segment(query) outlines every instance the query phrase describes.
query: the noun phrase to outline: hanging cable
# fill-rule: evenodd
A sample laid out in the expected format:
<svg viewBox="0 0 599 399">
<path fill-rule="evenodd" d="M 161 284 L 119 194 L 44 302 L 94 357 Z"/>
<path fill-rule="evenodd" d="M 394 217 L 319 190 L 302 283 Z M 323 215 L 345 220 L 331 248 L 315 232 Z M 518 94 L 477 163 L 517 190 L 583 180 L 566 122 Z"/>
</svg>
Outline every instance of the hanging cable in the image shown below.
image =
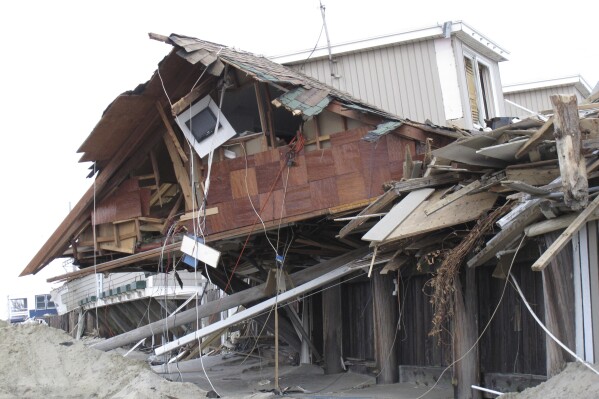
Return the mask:
<svg viewBox="0 0 599 399">
<path fill-rule="evenodd" d="M 599 375 L 599 371 L 592 367 L 592 366 L 570 349 L 556 337 L 548 329 L 541 321 L 531 307 L 524 295 L 511 271 L 509 273 L 509 277 L 512 281 L 514 287 L 520 296 L 526 307 L 531 315 L 537 323 L 554 342 L 555 342 L 578 361 L 580 362 L 594 373 Z"/>
</svg>

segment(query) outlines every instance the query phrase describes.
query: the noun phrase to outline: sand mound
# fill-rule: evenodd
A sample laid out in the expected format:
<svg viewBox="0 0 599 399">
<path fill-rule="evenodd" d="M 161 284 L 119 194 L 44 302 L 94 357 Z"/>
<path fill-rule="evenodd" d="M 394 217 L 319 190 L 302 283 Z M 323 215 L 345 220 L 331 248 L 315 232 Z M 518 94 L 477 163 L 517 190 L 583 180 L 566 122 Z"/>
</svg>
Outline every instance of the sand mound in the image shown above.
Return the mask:
<svg viewBox="0 0 599 399">
<path fill-rule="evenodd" d="M 205 397 L 206 393 L 191 383 L 176 383 L 165 380 L 152 372 L 148 366 L 144 363 L 128 359 L 113 353 L 107 353 L 87 347 L 61 331 L 47 326 L 34 324 L 26 325 L 9 325 L 0 322 L 0 398 L 125 398 L 129 399 L 156 398 L 174 398 L 179 399 Z"/>
<path fill-rule="evenodd" d="M 599 376 L 580 363 L 570 363 L 561 373 L 541 384 L 535 387 L 527 389 L 518 394 L 509 394 L 502 396 L 502 398 L 521 399 L 535 399 L 539 398 L 546 399 L 562 399 L 566 398 L 589 399 L 595 399 L 599 397 Z M 595 369 L 599 369 L 599 364 L 594 366 Z"/>
</svg>

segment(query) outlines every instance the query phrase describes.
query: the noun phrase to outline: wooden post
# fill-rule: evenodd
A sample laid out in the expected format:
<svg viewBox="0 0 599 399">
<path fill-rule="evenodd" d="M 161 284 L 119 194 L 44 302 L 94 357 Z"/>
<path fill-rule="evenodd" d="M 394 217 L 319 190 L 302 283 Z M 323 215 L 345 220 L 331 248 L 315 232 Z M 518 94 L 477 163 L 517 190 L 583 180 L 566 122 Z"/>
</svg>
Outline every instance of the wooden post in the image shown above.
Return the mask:
<svg viewBox="0 0 599 399">
<path fill-rule="evenodd" d="M 583 209 L 588 204 L 588 184 L 586 171 L 585 160 L 581 153 L 581 134 L 579 126 L 579 117 L 578 112 L 577 99 L 575 95 L 552 95 L 550 98 L 553 106 L 554 116 L 554 136 L 555 136 L 562 182 L 565 204 L 575 210 Z"/>
<path fill-rule="evenodd" d="M 373 273 L 373 308 L 375 335 L 375 353 L 377 365 L 380 373 L 376 380 L 377 384 L 391 384 L 399 381 L 399 374 L 396 348 L 394 344 L 394 340 L 397 328 L 397 297 L 393 296 L 394 287 L 392 275 L 381 275 L 378 269 Z"/>
<path fill-rule="evenodd" d="M 332 285 L 326 288 L 322 293 L 323 323 L 323 334 L 324 356 L 325 365 L 324 366 L 325 374 L 336 374 L 344 371 L 341 364 L 342 350 L 342 330 L 341 307 L 341 287 L 336 280 Z"/>
<path fill-rule="evenodd" d="M 463 292 L 460 278 L 456 279 L 456 285 L 454 293 L 454 299 L 455 313 L 453 321 L 453 334 L 454 358 L 457 359 L 462 357 L 472 347 L 478 336 L 477 317 L 477 299 L 476 290 L 475 269 L 471 268 L 466 268 L 465 272 L 465 289 Z M 454 376 L 457 381 L 454 387 L 454 398 L 475 399 L 481 398 L 480 392 L 471 388 L 472 385 L 479 385 L 480 368 L 478 350 L 478 345 L 470 351 L 468 355 L 454 365 Z"/>
<path fill-rule="evenodd" d="M 574 296 L 573 271 L 573 255 L 571 246 L 567 246 L 550 261 L 551 265 L 542 271 L 545 315 L 545 323 L 548 329 L 569 348 L 575 348 Z M 574 360 L 548 336 L 546 336 L 546 362 L 547 378 L 551 377 L 562 371 L 568 361 Z M 553 232 L 544 235 L 546 247 L 550 247 L 553 242 L 559 237 L 559 233 Z"/>
</svg>

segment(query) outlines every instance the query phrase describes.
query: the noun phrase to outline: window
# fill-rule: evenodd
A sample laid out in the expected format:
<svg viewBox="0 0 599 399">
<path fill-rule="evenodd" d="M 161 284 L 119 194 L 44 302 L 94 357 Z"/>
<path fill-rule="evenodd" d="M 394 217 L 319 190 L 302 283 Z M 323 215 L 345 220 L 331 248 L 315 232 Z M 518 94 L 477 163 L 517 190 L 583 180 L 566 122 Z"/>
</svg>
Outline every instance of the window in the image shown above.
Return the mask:
<svg viewBox="0 0 599 399">
<path fill-rule="evenodd" d="M 204 157 L 210 153 L 213 149 L 218 147 L 237 134 L 234 129 L 214 102 L 209 95 L 208 95 L 177 116 L 176 121 L 179 126 L 186 137 L 192 144 L 194 148 L 200 157 Z M 219 123 L 218 128 L 216 125 L 218 115 Z"/>
<path fill-rule="evenodd" d="M 14 299 L 10 299 L 10 310 L 12 313 L 21 312 L 25 312 L 28 310 L 27 303 L 27 298 L 16 298 Z"/>
<path fill-rule="evenodd" d="M 486 125 L 485 121 L 495 116 L 493 98 L 492 84 L 490 71 L 488 66 L 483 63 L 475 57 L 465 56 L 464 61 L 468 100 L 470 108 L 473 124 L 484 127 Z"/>
<path fill-rule="evenodd" d="M 49 294 L 45 294 L 43 295 L 37 295 L 35 296 L 36 306 L 36 310 L 40 310 L 53 309 L 56 307 Z"/>
</svg>

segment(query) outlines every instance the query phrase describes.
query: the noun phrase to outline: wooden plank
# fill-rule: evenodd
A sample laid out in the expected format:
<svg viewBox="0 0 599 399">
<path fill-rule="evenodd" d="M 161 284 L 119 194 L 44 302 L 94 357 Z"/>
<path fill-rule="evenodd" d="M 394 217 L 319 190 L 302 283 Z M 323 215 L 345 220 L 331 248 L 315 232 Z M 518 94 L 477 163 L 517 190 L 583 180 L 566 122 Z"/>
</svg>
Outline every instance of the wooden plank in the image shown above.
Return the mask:
<svg viewBox="0 0 599 399">
<path fill-rule="evenodd" d="M 350 261 L 349 263 L 339 267 L 325 274 L 315 278 L 307 282 L 267 300 L 237 313 L 225 319 L 177 339 L 165 345 L 163 345 L 155 349 L 155 354 L 160 355 L 180 347 L 208 335 L 217 330 L 227 327 L 256 316 L 274 305 L 278 306 L 287 302 L 302 294 L 313 290 L 340 278 L 355 271 L 356 267 Z M 326 348 L 325 350 L 325 361 L 326 359 Z M 181 313 L 178 317 L 180 319 Z"/>
<path fill-rule="evenodd" d="M 509 162 L 515 161 L 515 155 L 520 148 L 525 144 L 525 140 L 519 140 L 486 147 L 484 147 L 476 151 L 476 153 L 482 155 L 493 158 Z"/>
<path fill-rule="evenodd" d="M 518 181 L 534 186 L 547 185 L 561 175 L 557 164 L 550 165 L 540 166 L 533 168 L 506 168 L 505 171 L 507 180 Z"/>
<path fill-rule="evenodd" d="M 581 153 L 581 136 L 579 126 L 579 121 L 576 96 L 552 95 L 550 98 L 553 105 L 554 113 L 554 125 L 556 144 L 558 155 L 565 204 L 574 210 L 582 209 L 588 202 L 588 185 L 585 160 Z"/>
<path fill-rule="evenodd" d="M 184 197 L 186 211 L 194 208 L 194 205 L 191 190 L 191 182 L 187 171 L 185 168 L 177 151 L 176 146 L 171 136 L 167 133 L 164 133 L 163 138 L 173 165 L 176 177 Z"/>
<path fill-rule="evenodd" d="M 494 204 L 497 198 L 497 194 L 485 192 L 462 197 L 445 207 L 444 209 L 433 215 L 427 215 L 423 212 L 429 205 L 440 199 L 442 192 L 436 192 L 427 200 L 423 202 L 388 236 L 385 242 L 399 240 L 410 237 L 478 219 L 482 214 L 490 209 Z"/>
<path fill-rule="evenodd" d="M 342 363 L 342 342 L 343 332 L 342 313 L 338 310 L 342 308 L 341 291 L 341 285 L 334 281 L 334 284 L 326 288 L 322 293 L 322 314 L 323 348 L 324 364 L 323 366 L 325 374 L 337 374 L 343 372 Z"/>
<path fill-rule="evenodd" d="M 380 274 L 387 274 L 392 271 L 396 271 L 409 261 L 410 258 L 406 256 L 395 256 L 385 264 L 385 266 L 381 269 Z"/>
<path fill-rule="evenodd" d="M 160 191 L 160 177 L 157 159 L 156 158 L 155 150 L 150 151 L 150 157 L 153 171 L 153 175 L 155 182 L 156 188 L 157 186 L 156 193 L 160 206 L 162 206 L 163 205 L 162 198 Z"/>
<path fill-rule="evenodd" d="M 569 243 L 572 237 L 587 221 L 599 206 L 599 195 L 591 202 L 583 212 L 581 212 L 569 226 L 537 260 L 532 266 L 532 270 L 536 271 L 540 271 L 544 269 L 555 255 L 568 243 Z"/>
<path fill-rule="evenodd" d="M 94 345 L 94 348 L 105 351 L 117 348 L 157 334 L 161 334 L 176 327 L 189 323 L 193 323 L 197 320 L 235 307 L 244 305 L 261 299 L 265 297 L 264 290 L 265 284 L 259 285 L 227 296 L 218 300 L 203 304 L 197 308 L 190 309 L 179 313 L 174 317 L 169 317 L 138 328 L 121 335 L 107 339 Z M 294 285 L 301 285 L 327 272 L 338 268 L 364 256 L 368 252 L 363 248 L 361 248 L 294 273 L 290 276 Z"/>
<path fill-rule="evenodd" d="M 426 209 L 424 211 L 426 215 L 429 215 L 448 205 L 457 200 L 463 196 L 481 187 L 481 180 L 477 180 L 464 187 L 457 191 L 452 193 L 436 202 L 432 204 Z"/>
<path fill-rule="evenodd" d="M 175 132 L 162 107 L 160 102 L 158 101 L 156 105 L 161 118 L 173 143 L 182 160 L 186 163 L 189 161 L 187 156 L 183 150 L 180 144 Z"/>
<path fill-rule="evenodd" d="M 188 212 L 180 216 L 179 220 L 182 221 L 190 220 L 199 217 L 210 216 L 215 215 L 219 213 L 218 207 L 211 207 L 204 210 L 197 210 L 194 212 Z"/>
<path fill-rule="evenodd" d="M 542 213 L 539 206 L 530 206 L 530 207 L 519 213 L 519 215 L 508 225 L 493 237 L 493 239 L 487 242 L 486 246 L 467 262 L 468 267 L 476 267 L 481 265 L 493 258 L 498 251 L 505 249 L 506 245 L 513 241 L 521 234 L 522 234 L 526 226 L 542 217 Z M 532 202 L 537 202 L 539 200 L 533 200 Z"/>
<path fill-rule="evenodd" d="M 352 119 L 357 120 L 373 127 L 377 125 L 383 121 L 383 118 L 369 113 L 364 113 L 356 111 L 351 109 L 345 108 L 343 104 L 335 100 L 333 100 L 325 109 L 336 114 Z"/>
<path fill-rule="evenodd" d="M 555 258 L 551 260 L 552 265 L 542 273 L 544 306 L 545 310 L 545 322 L 548 329 L 569 348 L 575 348 L 575 339 L 574 304 L 573 263 L 573 253 L 572 248 L 567 248 L 559 253 Z M 561 372 L 570 358 L 565 351 L 547 335 L 546 342 L 546 364 L 547 376 L 551 377 Z M 549 233 L 544 236 L 544 243 L 548 248 L 557 237 L 557 233 Z"/>
<path fill-rule="evenodd" d="M 501 182 L 502 186 L 510 188 L 511 190 L 518 191 L 529 194 L 535 196 L 546 196 L 552 193 L 548 190 L 530 185 L 520 181 L 511 181 L 507 180 Z"/>
<path fill-rule="evenodd" d="M 274 148 L 276 144 L 274 133 L 269 127 L 267 114 L 266 114 L 263 97 L 261 93 L 261 82 L 254 82 L 254 86 L 259 115 L 262 131 L 263 134 L 270 139 L 270 146 Z"/>
<path fill-rule="evenodd" d="M 399 373 L 397 372 L 398 354 L 396 349 L 397 317 L 398 314 L 396 297 L 393 296 L 394 286 L 393 279 L 379 273 L 375 273 L 372 279 L 373 283 L 372 293 L 373 299 L 373 309 L 375 333 L 375 358 L 379 370 L 381 370 L 376 379 L 377 384 L 390 384 L 398 382 L 399 378 Z M 336 312 L 341 316 L 341 312 Z"/>
<path fill-rule="evenodd" d="M 516 159 L 520 159 L 525 154 L 531 150 L 533 146 L 535 146 L 545 139 L 550 137 L 550 136 L 553 131 L 553 117 L 550 117 L 525 143 L 516 153 L 515 156 Z"/>
<path fill-rule="evenodd" d="M 207 94 L 207 89 L 213 84 L 214 80 L 213 76 L 209 76 L 199 85 L 194 88 L 185 96 L 172 105 L 172 112 L 173 116 L 179 115 L 181 113 L 193 103 L 194 101 Z"/>
<path fill-rule="evenodd" d="M 369 230 L 362 238 L 362 240 L 369 241 L 374 241 L 378 242 L 383 241 L 424 201 L 430 196 L 432 195 L 435 190 L 431 188 L 425 188 L 411 192 L 391 209 L 391 211 Z"/>
<path fill-rule="evenodd" d="M 393 188 L 397 194 L 400 194 L 412 191 L 418 189 L 430 187 L 434 187 L 456 183 L 462 180 L 464 178 L 458 174 L 451 173 L 447 173 L 426 177 L 416 178 L 394 183 Z"/>
<path fill-rule="evenodd" d="M 399 195 L 396 190 L 392 189 L 386 192 L 371 203 L 364 209 L 358 214 L 359 217 L 351 221 L 339 231 L 339 238 L 344 238 L 355 230 L 368 220 L 365 216 L 378 213 L 378 212 L 386 207 L 394 201 Z"/>
</svg>

